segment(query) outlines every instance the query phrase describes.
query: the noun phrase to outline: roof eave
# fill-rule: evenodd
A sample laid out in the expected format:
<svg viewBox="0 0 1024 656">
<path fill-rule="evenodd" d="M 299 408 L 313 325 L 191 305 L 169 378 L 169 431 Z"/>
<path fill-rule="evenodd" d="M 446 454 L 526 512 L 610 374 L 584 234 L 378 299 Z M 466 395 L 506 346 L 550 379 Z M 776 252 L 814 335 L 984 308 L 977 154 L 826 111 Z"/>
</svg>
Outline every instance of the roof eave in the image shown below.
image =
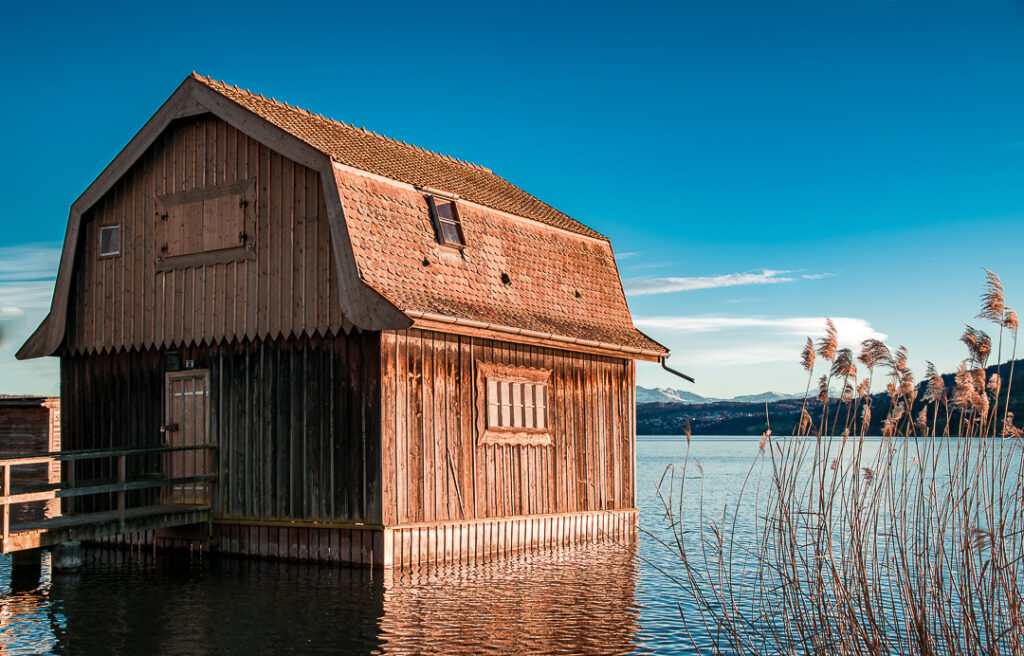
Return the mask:
<svg viewBox="0 0 1024 656">
<path fill-rule="evenodd" d="M 405 314 L 413 318 L 413 327 L 431 328 L 433 323 L 458 327 L 463 327 L 495 333 L 502 336 L 519 337 L 550 342 L 563 348 L 579 347 L 617 354 L 635 359 L 656 362 L 668 357 L 669 352 L 665 350 L 644 349 L 636 347 L 550 333 L 457 317 L 405 309 Z"/>
</svg>

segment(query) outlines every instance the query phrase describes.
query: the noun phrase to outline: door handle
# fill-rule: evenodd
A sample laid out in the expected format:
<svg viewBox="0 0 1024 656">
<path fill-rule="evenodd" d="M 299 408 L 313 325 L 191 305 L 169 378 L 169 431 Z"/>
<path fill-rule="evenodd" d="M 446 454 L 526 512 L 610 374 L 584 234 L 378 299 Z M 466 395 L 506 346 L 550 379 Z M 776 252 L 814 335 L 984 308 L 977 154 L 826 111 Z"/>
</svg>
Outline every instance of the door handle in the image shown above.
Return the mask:
<svg viewBox="0 0 1024 656">
<path fill-rule="evenodd" d="M 170 424 L 165 424 L 160 427 L 160 433 L 166 433 L 175 432 L 179 430 L 179 425 L 176 423 L 172 423 Z"/>
</svg>

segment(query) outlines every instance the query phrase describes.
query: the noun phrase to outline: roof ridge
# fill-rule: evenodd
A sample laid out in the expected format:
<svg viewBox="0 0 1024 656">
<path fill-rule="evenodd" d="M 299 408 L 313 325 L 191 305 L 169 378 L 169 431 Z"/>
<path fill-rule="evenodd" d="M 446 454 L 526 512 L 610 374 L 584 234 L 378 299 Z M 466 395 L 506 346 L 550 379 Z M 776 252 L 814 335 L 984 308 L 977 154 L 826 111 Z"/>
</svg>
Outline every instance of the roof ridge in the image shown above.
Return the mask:
<svg viewBox="0 0 1024 656">
<path fill-rule="evenodd" d="M 269 98 L 260 93 L 254 92 L 248 89 L 241 89 L 236 85 L 231 85 L 224 81 L 214 79 L 192 71 L 190 76 L 208 85 L 230 88 L 252 95 L 291 111 L 303 112 L 313 118 L 348 129 L 357 130 L 400 146 L 414 149 L 430 155 L 441 157 L 458 164 L 478 169 L 490 174 L 494 174 L 492 169 L 482 165 L 432 150 L 383 134 L 379 134 L 362 126 L 357 126 L 296 106 L 277 100 L 273 97 Z"/>
</svg>

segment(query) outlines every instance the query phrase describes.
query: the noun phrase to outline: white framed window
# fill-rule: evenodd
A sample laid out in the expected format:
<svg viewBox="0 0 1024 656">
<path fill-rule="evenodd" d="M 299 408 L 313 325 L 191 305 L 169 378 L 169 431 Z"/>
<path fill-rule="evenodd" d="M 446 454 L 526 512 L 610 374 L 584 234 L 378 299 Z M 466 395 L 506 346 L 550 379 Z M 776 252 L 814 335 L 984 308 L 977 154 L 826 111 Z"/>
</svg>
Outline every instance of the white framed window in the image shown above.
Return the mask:
<svg viewBox="0 0 1024 656">
<path fill-rule="evenodd" d="M 111 226 L 101 226 L 99 230 L 99 256 L 104 257 L 120 255 L 120 236 L 119 225 L 113 225 Z"/>
<path fill-rule="evenodd" d="M 477 362 L 478 409 L 480 432 L 480 442 L 484 444 L 551 445 L 551 372 L 546 370 Z"/>
</svg>

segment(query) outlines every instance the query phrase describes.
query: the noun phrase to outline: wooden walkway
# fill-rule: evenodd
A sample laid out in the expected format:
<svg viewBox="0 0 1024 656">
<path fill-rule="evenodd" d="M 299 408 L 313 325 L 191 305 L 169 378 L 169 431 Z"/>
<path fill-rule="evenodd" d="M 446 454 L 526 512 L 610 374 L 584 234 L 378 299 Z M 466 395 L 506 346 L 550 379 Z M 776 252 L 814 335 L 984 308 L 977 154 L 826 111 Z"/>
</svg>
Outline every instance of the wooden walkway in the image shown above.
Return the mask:
<svg viewBox="0 0 1024 656">
<path fill-rule="evenodd" d="M 0 553 L 10 553 L 50 546 L 69 541 L 96 539 L 156 529 L 212 522 L 211 505 L 216 477 L 212 475 L 169 476 L 163 471 L 143 473 L 131 479 L 126 477 L 128 457 L 166 456 L 183 451 L 203 452 L 214 449 L 212 445 L 54 452 L 39 454 L 0 456 Z M 117 472 L 116 479 L 76 484 L 73 464 L 64 472 L 60 486 L 47 486 L 15 492 L 11 485 L 11 469 L 20 466 L 38 465 L 43 463 L 103 459 L 111 461 L 112 470 Z M 58 516 L 20 520 L 12 516 L 12 506 L 54 500 L 65 499 L 66 509 Z M 116 508 L 97 512 L 72 512 L 75 498 L 96 495 L 114 495 Z M 162 489 L 162 498 L 183 502 L 126 506 L 126 492 Z"/>
<path fill-rule="evenodd" d="M 109 511 L 68 515 L 21 523 L 17 522 L 12 525 L 10 534 L 3 541 L 3 553 L 50 546 L 64 542 L 76 540 L 89 540 L 155 529 L 210 522 L 210 507 L 205 505 L 165 504 L 126 509 L 120 518 L 117 510 Z"/>
</svg>

